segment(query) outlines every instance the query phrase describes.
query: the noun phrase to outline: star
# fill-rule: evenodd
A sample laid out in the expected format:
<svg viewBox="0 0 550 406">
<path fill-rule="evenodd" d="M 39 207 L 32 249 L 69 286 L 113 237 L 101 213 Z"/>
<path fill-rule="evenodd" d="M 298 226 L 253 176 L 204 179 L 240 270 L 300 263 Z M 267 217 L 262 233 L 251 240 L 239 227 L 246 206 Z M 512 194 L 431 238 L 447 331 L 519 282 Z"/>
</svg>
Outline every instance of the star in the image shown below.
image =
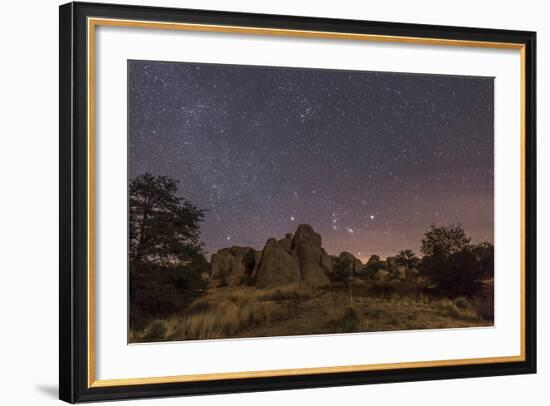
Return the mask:
<svg viewBox="0 0 550 406">
<path fill-rule="evenodd" d="M 494 192 L 494 78 L 478 76 L 440 75 L 276 67 L 131 60 L 128 64 L 128 174 L 130 179 L 146 172 L 179 180 L 177 195 L 206 212 L 200 226 L 200 237 L 207 253 L 226 247 L 231 243 L 262 249 L 267 239 L 295 232 L 297 223 L 310 224 L 322 238 L 323 247 L 331 255 L 338 255 L 343 251 L 390 256 L 407 247 L 418 252 L 423 234 L 434 221 L 441 225 L 460 221 L 474 242 L 493 239 Z"/>
</svg>

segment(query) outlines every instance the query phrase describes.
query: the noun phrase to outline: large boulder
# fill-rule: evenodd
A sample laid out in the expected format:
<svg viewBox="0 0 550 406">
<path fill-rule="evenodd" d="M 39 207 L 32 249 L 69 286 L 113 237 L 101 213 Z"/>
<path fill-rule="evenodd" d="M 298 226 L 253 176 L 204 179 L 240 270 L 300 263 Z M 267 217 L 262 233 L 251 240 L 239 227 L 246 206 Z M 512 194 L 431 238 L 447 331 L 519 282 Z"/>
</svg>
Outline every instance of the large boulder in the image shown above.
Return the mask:
<svg viewBox="0 0 550 406">
<path fill-rule="evenodd" d="M 374 279 L 380 282 L 385 282 L 391 279 L 392 278 L 392 274 L 389 272 L 382 269 L 379 269 L 374 275 Z"/>
<path fill-rule="evenodd" d="M 386 270 L 393 274 L 395 274 L 397 271 L 397 265 L 398 267 L 397 261 L 395 257 L 389 256 L 391 257 L 387 257 L 386 262 Z"/>
<path fill-rule="evenodd" d="M 217 251 L 211 258 L 211 273 L 210 275 L 212 279 L 219 279 L 227 277 L 231 272 L 234 265 L 235 259 L 231 252 L 230 248 L 225 248 Z"/>
<path fill-rule="evenodd" d="M 254 248 L 246 247 L 233 246 L 233 247 L 219 250 L 214 254 L 212 255 L 211 264 L 211 279 L 224 279 L 231 286 L 236 286 L 242 284 L 249 277 L 254 265 L 251 261 L 251 256 L 254 252 Z"/>
<path fill-rule="evenodd" d="M 374 276 L 377 271 L 381 269 L 386 271 L 386 262 L 382 261 L 378 255 L 372 254 L 364 267 L 364 271 L 366 275 L 370 276 Z"/>
<path fill-rule="evenodd" d="M 324 248 L 322 248 L 321 251 L 320 263 L 321 267 L 325 273 L 330 274 L 333 272 L 333 266 L 332 257 L 326 252 Z"/>
<path fill-rule="evenodd" d="M 414 279 L 416 279 L 419 275 L 419 270 L 416 268 L 411 268 L 407 270 L 407 278 Z"/>
<path fill-rule="evenodd" d="M 315 232 L 311 226 L 306 224 L 301 224 L 295 233 L 292 242 L 292 249 L 296 250 L 297 255 L 301 272 L 301 276 L 303 281 L 313 286 L 326 286 L 330 284 L 330 280 L 321 267 L 321 236 Z"/>
<path fill-rule="evenodd" d="M 284 238 L 277 241 L 277 244 L 288 253 L 291 253 L 292 243 L 292 235 L 291 233 L 287 233 Z"/>
<path fill-rule="evenodd" d="M 361 261 L 348 252 L 344 251 L 339 255 L 339 261 L 343 271 L 345 277 L 350 277 L 354 275 L 361 274 L 363 270 L 363 265 Z"/>
<path fill-rule="evenodd" d="M 255 274 L 256 286 L 261 288 L 278 286 L 292 283 L 301 282 L 300 268 L 297 256 L 293 256 L 285 249 L 286 243 L 279 243 L 276 239 L 272 238 L 267 241 L 262 253 L 260 264 Z"/>
<path fill-rule="evenodd" d="M 248 252 L 243 260 L 246 270 L 247 275 L 252 279 L 255 279 L 261 260 L 262 254 L 262 250 L 252 250 Z"/>
<path fill-rule="evenodd" d="M 405 280 L 407 277 L 407 273 L 408 269 L 407 267 L 402 265 L 398 265 L 395 273 L 396 277 L 401 280 Z"/>
</svg>

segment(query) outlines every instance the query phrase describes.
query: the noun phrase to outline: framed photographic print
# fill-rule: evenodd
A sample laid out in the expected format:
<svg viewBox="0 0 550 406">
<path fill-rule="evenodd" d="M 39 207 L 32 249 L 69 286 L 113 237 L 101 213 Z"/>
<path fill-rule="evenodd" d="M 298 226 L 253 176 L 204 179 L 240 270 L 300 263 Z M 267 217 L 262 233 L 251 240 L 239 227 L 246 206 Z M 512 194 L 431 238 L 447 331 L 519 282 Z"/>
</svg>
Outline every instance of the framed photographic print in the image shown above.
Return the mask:
<svg viewBox="0 0 550 406">
<path fill-rule="evenodd" d="M 535 33 L 530 32 L 81 3 L 60 6 L 60 398 L 68 402 L 299 388 L 528 373 L 536 372 Z"/>
</svg>

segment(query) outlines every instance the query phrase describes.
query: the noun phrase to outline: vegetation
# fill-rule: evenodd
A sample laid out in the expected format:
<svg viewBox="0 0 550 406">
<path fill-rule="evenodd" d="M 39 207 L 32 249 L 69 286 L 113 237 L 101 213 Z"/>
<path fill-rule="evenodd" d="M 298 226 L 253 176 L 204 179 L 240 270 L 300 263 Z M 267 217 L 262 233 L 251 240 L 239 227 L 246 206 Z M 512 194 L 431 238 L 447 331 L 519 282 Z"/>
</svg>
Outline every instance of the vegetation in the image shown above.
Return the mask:
<svg viewBox="0 0 550 406">
<path fill-rule="evenodd" d="M 152 320 L 164 317 L 172 313 L 182 310 L 202 293 L 207 286 L 202 274 L 208 270 L 208 264 L 203 255 L 199 224 L 204 216 L 204 211 L 197 208 L 184 198 L 177 196 L 177 181 L 164 176 L 155 176 L 146 173 L 133 179 L 129 186 L 129 257 L 130 287 L 129 291 L 130 311 L 130 329 L 141 330 Z M 152 333 L 159 331 L 158 325 Z"/>
<path fill-rule="evenodd" d="M 178 194 L 178 182 L 167 177 L 144 174 L 131 180 L 129 190 L 129 268 L 130 342 L 142 342 L 308 334 L 317 334 L 477 326 L 492 325 L 494 316 L 494 246 L 487 242 L 473 244 L 460 223 L 443 226 L 431 225 L 421 241 L 421 258 L 408 248 L 383 261 L 378 255 L 372 255 L 364 266 L 348 252 L 332 259 L 331 285 L 315 288 L 303 283 L 290 284 L 269 289 L 260 289 L 247 283 L 235 284 L 234 280 L 224 277 L 210 283 L 208 277 L 210 265 L 205 258 L 200 237 L 200 225 L 206 213 Z"/>
<path fill-rule="evenodd" d="M 177 196 L 177 187 L 178 181 L 164 176 L 155 176 L 148 173 L 134 178 L 129 184 L 129 237 L 130 259 L 134 262 L 146 262 L 169 267 L 175 264 L 187 263 L 203 255 L 202 244 L 200 240 L 200 223 L 203 219 L 205 212 L 197 208 L 184 198 Z"/>
<path fill-rule="evenodd" d="M 336 318 L 329 322 L 330 331 L 334 333 L 349 333 L 367 331 L 367 325 L 362 313 L 356 307 L 349 306 Z"/>
<path fill-rule="evenodd" d="M 379 256 L 377 255 L 372 255 L 369 259 L 366 265 L 366 267 L 367 273 L 372 274 L 380 269 L 386 269 L 386 263 L 383 261 L 381 261 Z"/>
<path fill-rule="evenodd" d="M 408 249 L 404 250 L 402 250 L 395 256 L 396 263 L 402 266 L 405 266 L 410 269 L 415 268 L 417 267 L 420 261 L 420 260 L 412 250 Z"/>
<path fill-rule="evenodd" d="M 427 232 L 421 242 L 421 251 L 425 256 L 452 255 L 461 251 L 468 247 L 471 240 L 470 238 L 466 236 L 464 229 L 461 224 L 452 224 L 448 226 L 437 227 L 434 223 Z"/>
<path fill-rule="evenodd" d="M 460 224 L 447 226 L 439 227 L 432 225 L 430 230 L 426 232 L 422 244 L 422 252 L 426 255 L 422 258 L 421 270 L 432 284 L 431 292 L 440 296 L 455 298 L 459 296 L 473 297 L 480 295 L 483 285 L 483 280 L 492 275 L 493 261 L 493 246 L 487 242 L 476 246 L 470 245 L 470 238 L 466 236 L 464 229 Z"/>
</svg>

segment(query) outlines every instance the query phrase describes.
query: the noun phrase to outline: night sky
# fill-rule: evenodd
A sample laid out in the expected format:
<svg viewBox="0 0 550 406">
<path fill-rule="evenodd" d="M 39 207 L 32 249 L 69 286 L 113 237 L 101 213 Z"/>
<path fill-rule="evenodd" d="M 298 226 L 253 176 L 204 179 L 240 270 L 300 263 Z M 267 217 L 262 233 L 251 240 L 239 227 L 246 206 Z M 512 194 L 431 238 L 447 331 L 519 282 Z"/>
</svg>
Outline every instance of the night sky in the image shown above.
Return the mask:
<svg viewBox="0 0 550 406">
<path fill-rule="evenodd" d="M 157 175 L 166 175 L 180 180 L 179 193 L 197 206 L 208 210 L 202 229 L 202 238 L 209 253 L 231 245 L 252 246 L 260 250 L 270 236 L 280 238 L 302 223 L 310 224 L 322 236 L 324 248 L 331 254 L 348 251 L 365 261 L 372 253 L 385 257 L 407 247 L 418 253 L 422 236 L 433 222 L 440 226 L 460 221 L 474 242 L 493 241 L 493 179 L 494 157 L 493 113 L 494 93 L 493 78 L 395 73 L 137 61 L 129 61 L 129 178 L 148 172 Z"/>
</svg>

